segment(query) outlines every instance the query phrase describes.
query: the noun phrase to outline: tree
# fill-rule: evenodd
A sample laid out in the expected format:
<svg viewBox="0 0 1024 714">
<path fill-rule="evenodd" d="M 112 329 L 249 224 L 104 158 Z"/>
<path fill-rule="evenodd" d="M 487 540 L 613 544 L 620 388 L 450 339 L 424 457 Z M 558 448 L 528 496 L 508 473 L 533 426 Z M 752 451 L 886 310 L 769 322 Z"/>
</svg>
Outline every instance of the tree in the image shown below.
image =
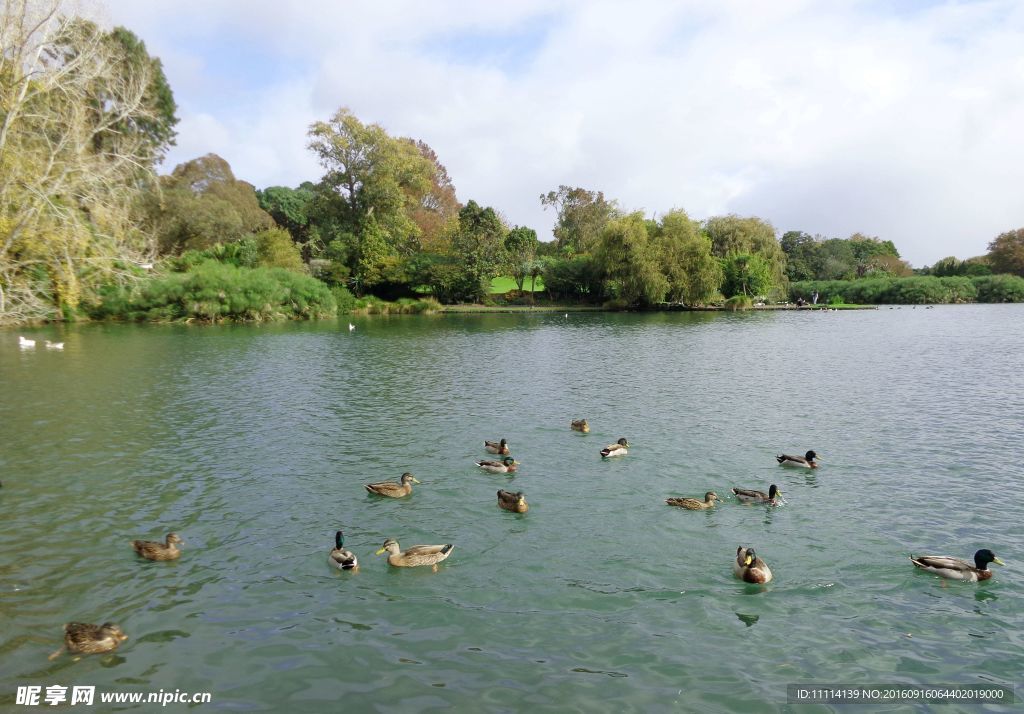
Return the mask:
<svg viewBox="0 0 1024 714">
<path fill-rule="evenodd" d="M 504 247 L 503 242 L 507 231 L 494 209 L 490 207 L 482 207 L 472 199 L 459 211 L 459 227 L 452 241 L 453 254 L 458 261 L 461 274 L 462 298 L 473 300 L 481 300 L 487 293 L 491 280 L 499 274 L 499 270 L 504 260 Z"/>
<path fill-rule="evenodd" d="M 774 227 L 768 222 L 756 217 L 741 217 L 734 215 L 714 217 L 706 221 L 704 228 L 712 243 L 714 254 L 721 258 L 728 258 L 735 255 L 757 255 L 764 259 L 770 272 L 773 287 L 782 287 L 785 281 L 786 255 L 776 239 Z"/>
<path fill-rule="evenodd" d="M 60 0 L 7 0 L 0 9 L 0 280 L 0 322 L 46 319 L 73 312 L 82 299 L 90 299 L 102 283 L 138 281 L 141 272 L 129 267 L 152 258 L 152 243 L 133 221 L 140 190 L 155 180 L 153 166 L 173 138 L 174 112 L 154 99 L 154 86 L 164 80 L 155 76 L 160 63 L 145 60 L 142 44 L 133 46 L 126 32 L 104 33 L 92 23 L 63 14 Z"/>
<path fill-rule="evenodd" d="M 399 257 L 408 258 L 419 249 L 420 228 L 411 216 L 431 191 L 436 177 L 436 167 L 413 140 L 392 138 L 380 125 L 363 123 L 346 108 L 340 108 L 327 122 L 314 122 L 309 131 L 309 148 L 314 151 L 327 171 L 318 185 L 314 209 L 323 239 L 328 242 L 343 241 L 352 242 L 345 252 L 350 258 L 350 267 L 357 285 L 370 285 L 396 265 Z"/>
<path fill-rule="evenodd" d="M 677 209 L 664 215 L 659 225 L 648 231 L 654 235 L 659 250 L 662 269 L 669 283 L 668 296 L 670 300 L 690 305 L 700 305 L 709 302 L 718 295 L 723 276 L 719 261 L 713 256 L 711 240 L 700 233 L 698 224 L 689 218 L 685 211 Z"/>
<path fill-rule="evenodd" d="M 273 227 L 274 222 L 270 215 L 261 208 L 252 184 L 236 179 L 228 163 L 216 154 L 208 154 L 177 166 L 169 176 L 161 177 L 162 193 L 149 196 L 148 209 L 148 221 L 156 233 L 161 251 L 167 253 L 177 253 L 188 249 L 203 250 L 217 243 L 228 243 Z"/>
<path fill-rule="evenodd" d="M 669 282 L 660 270 L 657 248 L 649 238 L 643 215 L 638 212 L 610 221 L 604 228 L 594 254 L 595 263 L 604 276 L 609 291 L 628 305 L 650 305 L 663 301 L 669 287 Z"/>
<path fill-rule="evenodd" d="M 1024 276 L 1024 227 L 1005 232 L 996 237 L 988 246 L 989 253 L 987 257 L 993 272 L 997 274 L 1006 273 Z"/>
<path fill-rule="evenodd" d="M 757 254 L 733 254 L 723 260 L 724 284 L 723 293 L 729 296 L 742 295 L 753 297 L 767 296 L 776 285 L 771 264 L 762 256 Z"/>
<path fill-rule="evenodd" d="M 512 274 L 518 290 L 522 291 L 525 278 L 530 275 L 533 269 L 539 241 L 534 230 L 526 227 L 516 226 L 508 232 L 504 242 L 504 247 L 508 268 Z"/>
<path fill-rule="evenodd" d="M 257 248 L 258 263 L 259 267 L 276 268 L 281 268 L 299 273 L 306 273 L 305 264 L 302 259 L 298 246 L 293 242 L 289 233 L 283 229 L 275 227 L 257 233 L 254 237 Z"/>
<path fill-rule="evenodd" d="M 811 280 L 816 278 L 814 267 L 817 261 L 816 253 L 819 241 L 803 231 L 787 231 L 780 240 L 780 246 L 786 255 L 786 276 L 791 281 Z"/>
<path fill-rule="evenodd" d="M 857 276 L 857 263 L 851 242 L 843 239 L 834 238 L 822 241 L 818 244 L 814 266 L 814 277 L 818 280 L 851 280 Z"/>
<path fill-rule="evenodd" d="M 620 215 L 617 205 L 614 201 L 606 201 L 603 193 L 561 185 L 558 190 L 540 196 L 541 205 L 553 207 L 557 213 L 557 223 L 553 232 L 559 248 L 568 248 L 577 253 L 587 253 L 592 251 L 600 238 L 602 231 L 609 221 Z"/>
<path fill-rule="evenodd" d="M 273 186 L 256 192 L 259 206 L 271 216 L 276 224 L 287 231 L 291 236 L 293 241 L 300 244 L 307 244 L 309 240 L 310 211 L 314 196 L 314 187 L 309 181 L 296 188 Z"/>
<path fill-rule="evenodd" d="M 429 189 L 419 197 L 412 196 L 410 217 L 418 226 L 420 233 L 420 244 L 423 250 L 435 253 L 442 253 L 447 250 L 453 226 L 457 224 L 459 211 L 461 207 L 457 199 L 455 188 L 448 173 L 435 152 L 425 141 L 412 142 L 422 156 L 430 165 L 432 169 Z"/>
</svg>

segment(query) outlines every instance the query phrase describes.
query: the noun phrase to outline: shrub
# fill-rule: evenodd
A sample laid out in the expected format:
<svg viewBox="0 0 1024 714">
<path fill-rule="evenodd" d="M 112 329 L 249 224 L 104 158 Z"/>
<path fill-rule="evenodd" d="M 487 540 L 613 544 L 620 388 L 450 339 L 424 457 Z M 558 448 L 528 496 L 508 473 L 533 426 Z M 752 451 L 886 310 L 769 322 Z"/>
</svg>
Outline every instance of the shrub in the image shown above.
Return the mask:
<svg viewBox="0 0 1024 714">
<path fill-rule="evenodd" d="M 753 305 L 752 299 L 748 295 L 739 294 L 729 298 L 724 302 L 723 307 L 726 309 L 734 311 L 751 309 Z"/>
<path fill-rule="evenodd" d="M 106 294 L 97 311 L 100 316 L 136 320 L 198 320 L 215 322 L 224 320 L 255 321 L 282 319 L 314 319 L 333 316 L 337 310 L 335 299 L 326 285 L 310 277 L 279 268 L 242 268 L 209 260 L 186 272 L 155 277 L 129 294 L 123 289 L 112 289 Z"/>
<path fill-rule="evenodd" d="M 977 301 L 987 303 L 1024 302 L 1024 278 L 1015 275 L 1001 274 L 1002 275 L 978 276 L 970 279 L 977 292 Z"/>
</svg>

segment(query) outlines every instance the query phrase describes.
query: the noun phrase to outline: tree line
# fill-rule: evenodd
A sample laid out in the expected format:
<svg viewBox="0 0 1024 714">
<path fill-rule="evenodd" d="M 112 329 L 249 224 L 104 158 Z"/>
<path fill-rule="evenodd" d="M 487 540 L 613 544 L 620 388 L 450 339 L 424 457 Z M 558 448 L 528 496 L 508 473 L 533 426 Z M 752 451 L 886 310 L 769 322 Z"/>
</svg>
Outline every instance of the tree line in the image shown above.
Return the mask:
<svg viewBox="0 0 1024 714">
<path fill-rule="evenodd" d="M 510 274 L 518 289 L 507 300 L 534 300 L 526 285 L 541 280 L 547 300 L 629 308 L 674 303 L 697 307 L 729 298 L 778 301 L 802 296 L 809 284 L 839 295 L 824 283 L 875 285 L 877 289 L 843 289 L 844 297 L 901 299 L 892 285 L 909 278 L 974 279 L 1001 273 L 1024 275 L 1024 228 L 994 238 L 987 255 L 962 261 L 952 256 L 917 272 L 902 260 L 893 242 L 859 234 L 834 239 L 791 230 L 781 236 L 764 218 L 727 215 L 697 221 L 679 207 L 656 216 L 625 210 L 598 190 L 562 185 L 538 198 L 554 215 L 553 240 L 541 242 L 532 228 L 510 224 L 496 207 L 458 199 L 453 181 L 434 150 L 425 141 L 393 135 L 344 108 L 309 127 L 307 141 L 324 172 L 295 187 L 256 187 L 236 177 L 226 160 L 213 154 L 186 161 L 161 177 L 156 170 L 175 140 L 176 104 L 159 59 L 149 55 L 143 42 L 125 27 L 108 31 L 82 18 L 61 15 L 59 0 L 9 0 L 0 17 L 0 319 L 10 322 L 90 316 L 138 319 L 260 319 L 325 316 L 354 306 L 371 294 L 391 301 L 487 302 L 492 278 Z M 1018 300 L 1015 289 L 967 289 L 960 282 L 950 301 L 995 295 Z"/>
</svg>

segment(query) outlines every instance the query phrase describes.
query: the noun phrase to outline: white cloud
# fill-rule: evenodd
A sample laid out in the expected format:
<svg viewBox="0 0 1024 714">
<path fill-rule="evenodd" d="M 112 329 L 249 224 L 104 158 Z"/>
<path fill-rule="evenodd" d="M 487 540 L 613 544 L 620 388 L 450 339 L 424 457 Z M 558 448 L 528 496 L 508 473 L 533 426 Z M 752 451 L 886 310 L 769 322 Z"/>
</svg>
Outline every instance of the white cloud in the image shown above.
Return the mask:
<svg viewBox="0 0 1024 714">
<path fill-rule="evenodd" d="M 660 213 L 679 206 L 697 218 L 733 211 L 761 215 L 779 228 L 843 236 L 859 231 L 890 239 L 918 266 L 948 255 L 976 256 L 997 233 L 1024 225 L 1024 141 L 1024 8 L 1010 0 L 943 4 L 894 15 L 889 3 L 731 2 L 612 2 L 434 3 L 188 2 L 165 5 L 114 0 L 110 18 L 135 30 L 164 61 L 182 111 L 174 163 L 211 150 L 227 158 L 239 176 L 261 186 L 315 179 L 321 172 L 304 144 L 307 125 L 346 104 L 361 118 L 430 143 L 448 168 L 462 199 L 474 198 L 547 235 L 552 219 L 537 197 L 563 183 L 601 190 L 627 207 Z M 234 58 L 259 57 L 259 68 L 222 70 Z"/>
</svg>

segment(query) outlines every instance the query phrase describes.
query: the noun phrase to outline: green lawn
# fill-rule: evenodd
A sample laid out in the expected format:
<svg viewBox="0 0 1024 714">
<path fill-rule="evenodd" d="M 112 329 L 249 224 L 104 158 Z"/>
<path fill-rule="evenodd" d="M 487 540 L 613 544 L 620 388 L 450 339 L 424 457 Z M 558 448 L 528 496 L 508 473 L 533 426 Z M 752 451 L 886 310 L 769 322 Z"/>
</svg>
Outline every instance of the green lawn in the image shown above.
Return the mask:
<svg viewBox="0 0 1024 714">
<path fill-rule="evenodd" d="M 512 277 L 508 276 L 502 276 L 492 280 L 490 291 L 491 294 L 502 294 L 517 289 L 516 283 Z M 536 281 L 535 292 L 543 291 L 544 287 L 542 278 L 538 277 Z M 532 283 L 531 279 L 527 278 L 524 283 L 524 291 L 530 291 Z"/>
</svg>

